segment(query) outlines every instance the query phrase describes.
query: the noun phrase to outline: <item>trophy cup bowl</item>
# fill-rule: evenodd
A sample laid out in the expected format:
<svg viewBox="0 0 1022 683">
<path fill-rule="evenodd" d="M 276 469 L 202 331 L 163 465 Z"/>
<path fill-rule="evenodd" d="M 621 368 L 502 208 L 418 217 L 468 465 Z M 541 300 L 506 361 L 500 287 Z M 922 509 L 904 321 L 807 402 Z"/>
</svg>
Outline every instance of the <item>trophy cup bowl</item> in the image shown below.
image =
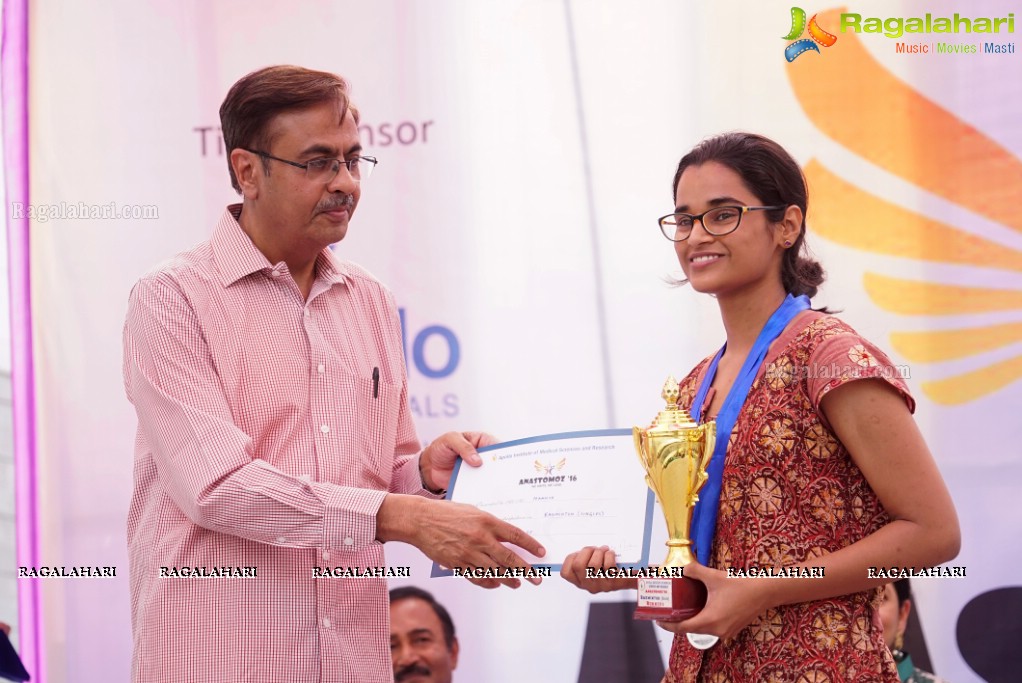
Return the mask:
<svg viewBox="0 0 1022 683">
<path fill-rule="evenodd" d="M 707 595 L 705 586 L 702 582 L 683 576 L 684 567 L 695 562 L 690 538 L 693 508 L 698 499 L 698 493 L 708 478 L 706 469 L 712 456 L 716 440 L 716 422 L 698 425 L 678 406 L 679 384 L 670 376 L 665 383 L 662 395 L 667 404 L 647 429 L 632 428 L 636 450 L 646 474 L 646 481 L 657 497 L 665 514 L 668 536 L 668 555 L 660 566 L 662 578 L 638 578 L 638 606 L 634 618 L 664 621 L 677 621 L 689 618 L 699 612 L 705 604 Z"/>
</svg>

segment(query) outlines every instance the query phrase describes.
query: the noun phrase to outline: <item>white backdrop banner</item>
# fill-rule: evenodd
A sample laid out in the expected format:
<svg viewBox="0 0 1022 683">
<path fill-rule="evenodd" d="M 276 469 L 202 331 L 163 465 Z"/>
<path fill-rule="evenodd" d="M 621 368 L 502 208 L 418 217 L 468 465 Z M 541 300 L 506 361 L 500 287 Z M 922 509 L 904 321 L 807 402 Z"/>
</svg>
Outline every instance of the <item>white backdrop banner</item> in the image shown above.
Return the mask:
<svg viewBox="0 0 1022 683">
<path fill-rule="evenodd" d="M 47 581 L 41 588 L 46 683 L 127 680 L 131 647 L 125 533 L 136 419 L 121 382 L 121 330 L 130 286 L 153 265 L 207 237 L 226 203 L 233 202 L 217 111 L 231 83 L 257 67 L 286 62 L 336 72 L 348 79 L 362 116 L 361 143 L 380 160 L 339 254 L 364 266 L 394 290 L 402 312 L 413 413 L 425 441 L 451 429 L 484 429 L 506 440 L 545 433 L 646 424 L 660 407 L 659 390 L 668 372 L 680 376 L 724 340 L 713 300 L 664 282 L 680 272 L 671 245 L 658 233 L 656 218 L 672 210 L 671 181 L 678 159 L 703 136 L 731 129 L 749 129 L 776 138 L 803 163 L 811 180 L 809 241 L 830 277 L 814 304 L 843 310 L 843 318 L 909 368 L 920 422 L 959 509 L 967 578 L 918 580 L 914 589 L 933 668 L 951 681 L 999 680 L 970 655 L 983 627 L 1018 628 L 1018 615 L 985 611 L 986 619 L 969 621 L 970 605 L 1019 604 L 1016 539 L 1022 537 L 1020 427 L 1013 410 L 1022 399 L 1022 56 L 983 51 L 983 42 L 1012 43 L 1015 33 L 951 35 L 840 30 L 842 10 L 866 17 L 1008 17 L 1012 2 L 859 2 L 842 9 L 814 0 L 801 6 L 838 40 L 785 61 L 792 9 L 779 3 L 654 1 L 633 5 L 609 1 L 397 2 L 226 0 L 217 3 L 38 0 L 30 16 L 31 203 L 49 208 L 31 224 L 41 562 L 50 565 L 116 565 L 117 578 Z M 624 603 L 635 595 L 590 596 L 555 578 L 515 591 L 483 591 L 455 578 L 429 579 L 429 561 L 412 547 L 394 546 L 388 558 L 449 607 L 461 636 L 460 681 L 659 680 L 670 636 L 646 623 L 633 628 Z M 980 45 L 978 53 L 936 53 L 939 41 Z M 931 52 L 906 51 L 898 45 L 926 43 Z"/>
</svg>

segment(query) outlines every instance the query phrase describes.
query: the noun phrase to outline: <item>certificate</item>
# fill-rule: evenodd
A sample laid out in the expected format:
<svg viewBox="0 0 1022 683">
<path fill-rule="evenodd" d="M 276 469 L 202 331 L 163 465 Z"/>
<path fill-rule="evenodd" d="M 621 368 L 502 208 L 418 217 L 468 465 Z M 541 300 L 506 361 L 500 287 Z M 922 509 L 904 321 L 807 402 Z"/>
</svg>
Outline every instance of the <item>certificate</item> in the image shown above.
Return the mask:
<svg viewBox="0 0 1022 683">
<path fill-rule="evenodd" d="M 648 562 L 654 495 L 646 484 L 630 429 L 609 429 L 537 436 L 478 448 L 484 464 L 476 469 L 457 461 L 447 495 L 448 500 L 473 505 L 523 530 L 538 540 L 546 550 L 545 558 L 538 558 L 517 547 L 511 548 L 534 566 L 559 570 L 564 557 L 586 546 L 608 546 L 617 553 L 618 565 L 624 567 L 646 567 Z M 450 575 L 452 571 L 439 568 L 434 562 L 432 576 Z"/>
</svg>

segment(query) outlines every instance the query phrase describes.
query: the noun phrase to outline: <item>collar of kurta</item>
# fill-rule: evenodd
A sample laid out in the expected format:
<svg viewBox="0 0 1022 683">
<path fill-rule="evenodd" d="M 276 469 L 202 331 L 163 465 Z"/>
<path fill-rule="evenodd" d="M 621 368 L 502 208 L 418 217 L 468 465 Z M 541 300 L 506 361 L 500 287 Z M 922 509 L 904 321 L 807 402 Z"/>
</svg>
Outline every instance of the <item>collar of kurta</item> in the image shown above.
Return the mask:
<svg viewBox="0 0 1022 683">
<path fill-rule="evenodd" d="M 221 276 L 221 283 L 225 288 L 254 272 L 279 270 L 286 267 L 285 263 L 272 264 L 256 246 L 240 225 L 239 220 L 243 204 L 233 204 L 228 206 L 215 227 L 212 239 L 212 247 L 215 260 Z M 321 280 L 328 284 L 346 284 L 348 275 L 345 264 L 339 260 L 329 248 L 325 248 L 316 258 L 316 280 Z"/>
</svg>

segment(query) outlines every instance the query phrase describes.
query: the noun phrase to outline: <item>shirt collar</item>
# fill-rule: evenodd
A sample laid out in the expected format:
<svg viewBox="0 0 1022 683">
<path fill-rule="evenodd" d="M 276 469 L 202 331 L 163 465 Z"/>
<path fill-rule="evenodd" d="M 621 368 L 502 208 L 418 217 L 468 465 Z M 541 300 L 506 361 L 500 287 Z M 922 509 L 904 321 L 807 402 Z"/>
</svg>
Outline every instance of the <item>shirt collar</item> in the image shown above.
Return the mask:
<svg viewBox="0 0 1022 683">
<path fill-rule="evenodd" d="M 255 272 L 263 271 L 268 272 L 285 266 L 283 262 L 273 265 L 254 244 L 251 239 L 238 223 L 243 204 L 232 204 L 227 207 L 215 227 L 211 241 L 214 258 L 221 275 L 221 284 L 226 287 Z M 325 248 L 316 257 L 316 280 L 324 282 L 328 285 L 345 283 L 348 276 L 348 268 L 333 252 L 330 248 Z"/>
</svg>

